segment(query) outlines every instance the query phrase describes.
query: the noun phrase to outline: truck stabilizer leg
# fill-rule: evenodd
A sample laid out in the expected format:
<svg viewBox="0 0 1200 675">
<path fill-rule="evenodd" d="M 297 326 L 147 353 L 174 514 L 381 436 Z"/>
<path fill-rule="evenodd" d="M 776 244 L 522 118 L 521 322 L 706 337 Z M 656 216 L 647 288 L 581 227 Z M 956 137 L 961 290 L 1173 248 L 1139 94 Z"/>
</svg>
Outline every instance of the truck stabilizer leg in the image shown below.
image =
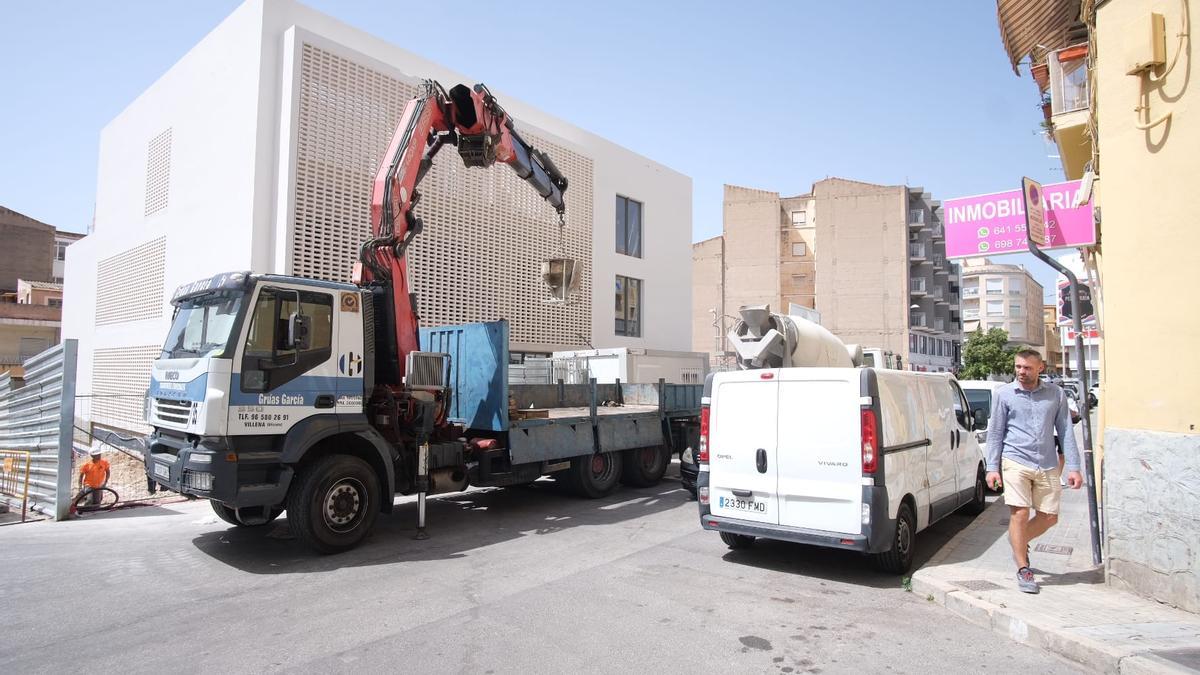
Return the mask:
<svg viewBox="0 0 1200 675">
<path fill-rule="evenodd" d="M 427 540 L 429 536 L 425 529 L 426 521 L 426 498 L 429 485 L 428 471 L 429 448 L 428 443 L 422 443 L 419 448 L 418 455 L 418 474 L 417 478 L 419 491 L 418 496 L 418 518 L 417 529 L 414 539 L 419 540 Z"/>
</svg>

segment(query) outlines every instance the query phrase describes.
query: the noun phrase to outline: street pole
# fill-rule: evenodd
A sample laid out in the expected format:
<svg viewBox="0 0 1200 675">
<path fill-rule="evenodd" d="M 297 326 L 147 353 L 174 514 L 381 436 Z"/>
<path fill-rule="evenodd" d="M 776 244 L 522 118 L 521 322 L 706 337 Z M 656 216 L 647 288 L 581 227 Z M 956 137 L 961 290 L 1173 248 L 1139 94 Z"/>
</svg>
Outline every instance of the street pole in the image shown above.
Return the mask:
<svg viewBox="0 0 1200 675">
<path fill-rule="evenodd" d="M 1075 332 L 1076 372 L 1079 385 L 1078 405 L 1082 419 L 1082 433 L 1084 445 L 1085 481 L 1089 509 L 1093 565 L 1098 565 L 1102 563 L 1099 520 L 1090 418 L 1090 408 L 1087 395 L 1089 390 L 1086 357 L 1083 347 L 1083 331 L 1078 282 L 1075 274 L 1069 269 L 1040 250 L 1031 237 L 1028 243 L 1029 252 L 1067 277 L 1070 287 L 1070 296 L 1072 312 L 1072 324 Z M 1064 371 L 1067 360 L 1064 356 Z"/>
</svg>

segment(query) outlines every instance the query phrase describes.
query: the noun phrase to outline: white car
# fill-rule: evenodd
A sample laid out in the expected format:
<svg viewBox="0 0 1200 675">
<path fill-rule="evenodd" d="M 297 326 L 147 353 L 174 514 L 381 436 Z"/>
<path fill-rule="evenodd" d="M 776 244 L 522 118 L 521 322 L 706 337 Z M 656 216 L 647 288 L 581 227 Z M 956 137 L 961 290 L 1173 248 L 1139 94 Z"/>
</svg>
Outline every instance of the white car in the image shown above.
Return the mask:
<svg viewBox="0 0 1200 675">
<path fill-rule="evenodd" d="M 987 435 L 987 423 L 990 413 L 994 392 L 1008 383 L 1002 382 L 978 380 L 962 380 L 957 382 L 964 392 L 969 402 L 977 427 L 981 418 L 984 422 L 983 427 L 975 430 L 976 437 L 981 446 L 986 445 Z"/>
<path fill-rule="evenodd" d="M 898 574 L 911 569 L 917 533 L 961 507 L 978 514 L 985 507 L 985 457 L 973 434 L 969 403 L 950 375 L 868 368 L 795 367 L 716 373 L 706 382 L 702 411 L 698 489 L 701 526 L 716 531 L 730 548 L 746 548 L 758 537 L 860 551 L 871 555 L 879 567 Z"/>
</svg>

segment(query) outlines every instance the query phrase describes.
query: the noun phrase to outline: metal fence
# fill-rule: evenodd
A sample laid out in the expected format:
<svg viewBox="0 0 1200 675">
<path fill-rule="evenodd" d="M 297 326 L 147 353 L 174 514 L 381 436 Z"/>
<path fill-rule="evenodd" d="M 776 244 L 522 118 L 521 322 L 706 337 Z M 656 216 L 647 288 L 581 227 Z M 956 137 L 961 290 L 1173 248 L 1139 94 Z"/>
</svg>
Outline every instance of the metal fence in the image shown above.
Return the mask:
<svg viewBox="0 0 1200 675">
<path fill-rule="evenodd" d="M 5 450 L 0 450 L 0 493 L 7 501 L 20 502 L 21 506 L 21 521 L 25 522 L 27 513 L 29 490 L 31 455 L 29 451 Z"/>
<path fill-rule="evenodd" d="M 30 508 L 60 519 L 67 517 L 70 496 L 77 354 L 77 340 L 68 340 L 24 361 L 24 382 L 6 374 L 0 375 L 0 449 L 26 451 L 30 453 L 28 496 Z"/>
</svg>

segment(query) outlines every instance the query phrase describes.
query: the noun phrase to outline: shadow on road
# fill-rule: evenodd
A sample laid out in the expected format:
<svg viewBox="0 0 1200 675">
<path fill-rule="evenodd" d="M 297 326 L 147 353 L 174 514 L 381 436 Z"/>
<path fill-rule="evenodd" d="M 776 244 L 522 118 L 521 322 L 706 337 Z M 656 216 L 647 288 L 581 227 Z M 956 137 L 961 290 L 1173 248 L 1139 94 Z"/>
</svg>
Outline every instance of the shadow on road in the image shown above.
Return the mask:
<svg viewBox="0 0 1200 675">
<path fill-rule="evenodd" d="M 514 488 L 493 488 L 428 498 L 427 505 L 427 540 L 415 541 L 417 505 L 409 500 L 396 506 L 392 514 L 380 514 L 368 539 L 358 548 L 337 555 L 321 556 L 291 537 L 285 518 L 262 528 L 231 528 L 207 532 L 193 539 L 193 544 L 204 553 L 225 564 L 253 574 L 311 573 L 343 568 L 425 560 L 457 559 L 476 549 L 521 537 L 551 535 L 571 528 L 606 525 L 640 518 L 687 504 L 688 494 L 674 480 L 665 480 L 656 487 L 641 489 L 622 489 L 599 501 L 579 498 L 552 481 L 540 481 L 529 486 Z"/>
<path fill-rule="evenodd" d="M 882 572 L 874 568 L 868 556 L 852 551 L 776 541 L 758 539 L 750 549 L 729 550 L 722 558 L 728 562 L 781 572 L 876 588 L 899 588 L 903 586 L 904 576 Z M 912 570 L 917 570 L 927 562 L 959 532 L 972 523 L 975 517 L 956 512 L 919 533 Z M 993 502 L 997 497 L 989 494 L 988 501 Z"/>
</svg>

